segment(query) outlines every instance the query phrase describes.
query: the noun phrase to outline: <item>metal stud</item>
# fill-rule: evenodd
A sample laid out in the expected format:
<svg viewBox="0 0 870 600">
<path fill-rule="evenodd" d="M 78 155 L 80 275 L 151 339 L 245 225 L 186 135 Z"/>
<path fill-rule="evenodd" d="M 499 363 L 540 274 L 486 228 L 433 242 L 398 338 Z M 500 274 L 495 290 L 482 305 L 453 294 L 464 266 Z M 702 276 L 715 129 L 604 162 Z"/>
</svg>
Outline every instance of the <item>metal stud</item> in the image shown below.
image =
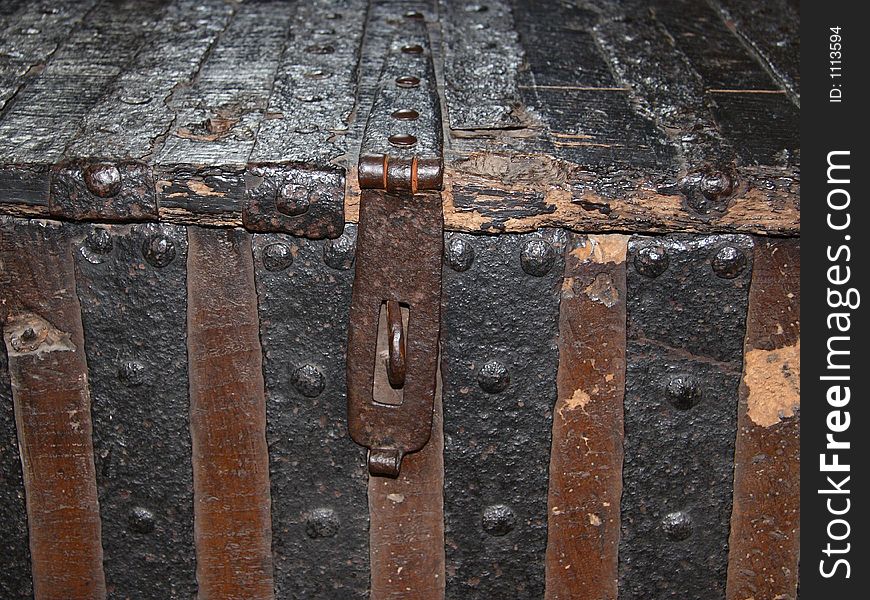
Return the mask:
<svg viewBox="0 0 870 600">
<path fill-rule="evenodd" d="M 677 511 L 665 515 L 661 522 L 662 529 L 667 537 L 674 541 L 681 541 L 690 537 L 693 530 L 693 525 L 692 520 L 689 514 L 683 511 Z"/>
<path fill-rule="evenodd" d="M 669 402 L 676 408 L 680 410 L 687 410 L 698 404 L 702 400 L 702 395 L 697 383 L 693 378 L 683 375 L 676 375 L 668 383 L 666 387 Z"/>
<path fill-rule="evenodd" d="M 541 239 L 532 239 L 526 243 L 521 252 L 520 259 L 523 271 L 531 275 L 539 277 L 546 275 L 552 268 L 556 259 L 556 253 L 552 245 L 545 240 Z"/>
<path fill-rule="evenodd" d="M 262 258 L 264 267 L 269 271 L 280 271 L 289 267 L 293 261 L 293 255 L 289 245 L 282 243 L 273 243 L 266 246 L 263 250 L 263 254 Z"/>
<path fill-rule="evenodd" d="M 418 20 L 422 20 L 426 17 L 421 12 L 417 11 L 409 11 L 404 14 L 405 18 Z"/>
<path fill-rule="evenodd" d="M 667 252 L 663 246 L 659 245 L 650 245 L 640 249 L 634 257 L 634 264 L 637 271 L 643 275 L 652 278 L 657 277 L 666 271 L 669 264 L 669 258 Z"/>
<path fill-rule="evenodd" d="M 143 256 L 148 263 L 155 267 L 160 268 L 167 266 L 176 257 L 176 250 L 173 241 L 164 235 L 160 234 L 155 234 L 150 236 L 143 242 L 142 251 Z"/>
<path fill-rule="evenodd" d="M 734 189 L 734 182 L 732 178 L 729 174 L 718 171 L 706 173 L 701 177 L 700 186 L 701 192 L 706 196 L 718 199 L 731 194 Z"/>
<path fill-rule="evenodd" d="M 307 212 L 310 206 L 310 196 L 309 191 L 305 185 L 294 183 L 286 183 L 277 190 L 276 197 L 276 209 L 280 212 L 288 216 L 298 216 Z"/>
<path fill-rule="evenodd" d="M 351 232 L 346 231 L 340 237 L 326 242 L 323 249 L 323 257 L 325 264 L 334 269 L 339 270 L 345 270 L 349 269 L 353 266 L 355 257 L 355 238 Z"/>
<path fill-rule="evenodd" d="M 473 245 L 457 236 L 448 241 L 445 256 L 446 260 L 451 269 L 458 272 L 463 272 L 468 270 L 473 263 L 475 253 Z"/>
<path fill-rule="evenodd" d="M 315 44 L 309 46 L 305 48 L 305 52 L 311 54 L 324 55 L 328 54 L 332 54 L 335 52 L 335 48 L 333 46 L 326 44 Z"/>
<path fill-rule="evenodd" d="M 478 383 L 483 391 L 494 394 L 504 391 L 510 385 L 510 376 L 508 371 L 504 364 L 496 360 L 491 360 L 483 365 L 478 374 Z"/>
<path fill-rule="evenodd" d="M 136 506 L 131 509 L 128 515 L 128 522 L 130 530 L 136 533 L 145 534 L 152 532 L 155 528 L 156 522 L 155 516 L 152 511 L 140 506 Z"/>
<path fill-rule="evenodd" d="M 514 512 L 510 507 L 503 504 L 497 504 L 486 507 L 482 516 L 482 524 L 484 531 L 494 536 L 504 536 L 514 529 L 516 522 L 516 517 Z"/>
<path fill-rule="evenodd" d="M 146 368 L 144 364 L 138 361 L 132 360 L 121 364 L 118 371 L 118 378 L 121 383 L 128 387 L 136 387 L 140 385 L 144 382 Z"/>
<path fill-rule="evenodd" d="M 402 47 L 401 50 L 402 52 L 408 54 L 413 54 L 418 55 L 424 53 L 424 48 L 419 44 L 410 44 Z"/>
<path fill-rule="evenodd" d="M 726 279 L 732 279 L 737 277 L 746 267 L 747 261 L 745 254 L 739 248 L 732 246 L 724 246 L 718 250 L 711 262 L 711 266 L 714 272 L 718 277 Z"/>
<path fill-rule="evenodd" d="M 293 371 L 290 380 L 295 389 L 302 395 L 309 398 L 313 398 L 319 396 L 325 388 L 325 378 L 318 368 L 310 364 L 303 364 Z"/>
<path fill-rule="evenodd" d="M 83 174 L 84 181 L 87 188 L 91 193 L 99 197 L 104 198 L 112 197 L 118 194 L 121 189 L 121 174 L 117 167 L 111 164 L 105 163 L 100 163 L 87 166 Z"/>
<path fill-rule="evenodd" d="M 316 539 L 336 537 L 340 523 L 337 515 L 333 509 L 329 508 L 315 508 L 307 515 L 305 527 L 306 534 L 309 538 Z"/>
<path fill-rule="evenodd" d="M 93 264 L 99 264 L 105 261 L 107 256 L 111 251 L 113 247 L 113 242 L 111 234 L 104 228 L 97 227 L 92 230 L 85 239 L 80 251 L 81 255 L 89 262 Z"/>
</svg>

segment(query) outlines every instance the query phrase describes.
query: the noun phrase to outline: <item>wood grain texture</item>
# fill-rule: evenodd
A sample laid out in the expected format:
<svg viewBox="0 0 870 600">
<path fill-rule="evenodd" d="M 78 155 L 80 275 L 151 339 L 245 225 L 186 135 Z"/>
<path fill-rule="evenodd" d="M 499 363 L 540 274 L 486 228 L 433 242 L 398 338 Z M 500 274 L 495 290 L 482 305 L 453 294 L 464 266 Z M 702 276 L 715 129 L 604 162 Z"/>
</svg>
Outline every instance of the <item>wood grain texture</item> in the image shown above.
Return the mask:
<svg viewBox="0 0 870 600">
<path fill-rule="evenodd" d="M 749 300 L 743 378 L 741 383 L 735 456 L 734 498 L 731 525 L 727 587 L 727 600 L 774 598 L 792 600 L 797 597 L 800 526 L 800 254 L 800 240 L 757 241 Z"/>
<path fill-rule="evenodd" d="M 17 222 L 5 219 L 0 227 L 0 305 L 24 476 L 32 562 L 34 598 L 65 600 L 104 598 L 106 593 L 102 564 L 101 529 L 95 475 L 88 381 L 80 307 L 76 294 L 74 267 L 68 233 L 57 224 Z"/>
<path fill-rule="evenodd" d="M 258 318 L 250 234 L 236 230 L 210 230 L 193 227 L 188 230 L 188 347 L 194 487 L 195 539 L 200 600 L 257 600 L 274 598 L 272 566 L 268 451 L 265 436 L 265 400 Z"/>
<path fill-rule="evenodd" d="M 370 477 L 368 492 L 370 517 L 371 600 L 443 600 L 445 589 L 445 569 L 443 499 L 444 470 L 443 461 L 443 420 L 440 385 L 436 391 L 431 439 L 421 451 L 405 456 L 399 478 Z"/>
<path fill-rule="evenodd" d="M 622 490 L 623 399 L 625 382 L 626 255 L 628 237 L 621 235 L 587 236 L 573 235 L 568 248 L 560 309 L 558 399 L 554 412 L 548 507 L 548 534 L 545 600 L 566 600 L 572 598 L 617 600 L 617 559 L 620 531 L 620 501 Z"/>
</svg>

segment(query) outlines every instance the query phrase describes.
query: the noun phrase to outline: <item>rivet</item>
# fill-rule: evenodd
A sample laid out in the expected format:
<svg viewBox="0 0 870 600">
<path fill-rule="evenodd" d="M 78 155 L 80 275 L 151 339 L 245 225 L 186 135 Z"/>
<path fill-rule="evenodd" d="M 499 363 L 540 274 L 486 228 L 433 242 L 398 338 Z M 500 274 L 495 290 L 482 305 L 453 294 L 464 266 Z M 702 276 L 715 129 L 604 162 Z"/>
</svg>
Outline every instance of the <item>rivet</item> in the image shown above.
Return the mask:
<svg viewBox="0 0 870 600">
<path fill-rule="evenodd" d="M 419 118 L 419 114 L 416 110 L 410 109 L 398 109 L 391 114 L 391 117 L 398 120 L 409 121 L 417 120 Z"/>
<path fill-rule="evenodd" d="M 478 383 L 482 390 L 488 393 L 495 394 L 504 391 L 510 385 L 510 376 L 508 371 L 504 364 L 495 360 L 491 360 L 483 365 L 478 374 Z"/>
<path fill-rule="evenodd" d="M 36 330 L 34 327 L 27 327 L 23 330 L 17 333 L 13 332 L 10 337 L 10 344 L 15 351 L 23 353 L 32 352 L 38 349 L 41 344 L 45 341 L 48 336 L 48 332 L 46 328 L 40 325 Z"/>
<path fill-rule="evenodd" d="M 280 271 L 289 267 L 293 261 L 293 255 L 289 245 L 282 243 L 273 243 L 266 246 L 263 250 L 262 258 L 264 267 L 269 271 Z"/>
<path fill-rule="evenodd" d="M 312 31 L 316 35 L 327 36 L 336 34 L 336 30 L 331 28 L 322 28 Z"/>
<path fill-rule="evenodd" d="M 402 47 L 401 50 L 403 53 L 410 54 L 421 54 L 424 52 L 424 48 L 419 44 L 410 44 Z"/>
<path fill-rule="evenodd" d="M 413 88 L 419 86 L 420 82 L 420 78 L 413 76 L 406 75 L 397 77 L 395 81 L 399 87 L 408 88 Z"/>
<path fill-rule="evenodd" d="M 144 534 L 152 532 L 155 528 L 155 515 L 149 510 L 143 507 L 136 506 L 132 508 L 128 514 L 128 522 L 130 530 L 137 533 Z"/>
<path fill-rule="evenodd" d="M 325 244 L 323 250 L 323 259 L 326 265 L 337 270 L 348 270 L 353 266 L 355 257 L 355 239 L 350 233 L 346 232 L 336 239 L 328 240 Z"/>
<path fill-rule="evenodd" d="M 545 240 L 541 239 L 532 239 L 526 243 L 520 254 L 520 260 L 522 269 L 528 274 L 540 277 L 546 275 L 552 268 L 556 259 L 556 253 L 552 245 Z"/>
<path fill-rule="evenodd" d="M 421 12 L 417 11 L 409 11 L 404 14 L 404 17 L 410 19 L 422 20 L 426 17 Z"/>
<path fill-rule="evenodd" d="M 465 6 L 465 12 L 485 12 L 489 10 L 488 6 L 484 5 L 476 4 L 470 4 Z"/>
<path fill-rule="evenodd" d="M 121 189 L 121 174 L 117 167 L 111 164 L 105 163 L 91 164 L 85 168 L 83 176 L 86 187 L 93 194 L 102 198 L 107 198 L 117 195 Z"/>
<path fill-rule="evenodd" d="M 473 262 L 475 254 L 474 248 L 472 244 L 458 237 L 453 237 L 448 243 L 445 255 L 447 262 L 451 269 L 458 272 L 463 272 L 469 269 Z"/>
<path fill-rule="evenodd" d="M 140 385 L 144 382 L 146 368 L 144 364 L 138 361 L 131 360 L 122 363 L 118 370 L 118 378 L 121 383 L 128 387 L 136 387 Z"/>
<path fill-rule="evenodd" d="M 671 378 L 666 387 L 669 401 L 674 407 L 680 410 L 687 410 L 698 404 L 702 400 L 702 395 L 697 383 L 693 378 L 683 375 L 678 375 Z"/>
<path fill-rule="evenodd" d="M 318 368 L 309 364 L 303 364 L 294 370 L 291 376 L 291 383 L 299 393 L 306 397 L 311 398 L 319 396 L 322 392 L 325 386 L 325 378 Z"/>
<path fill-rule="evenodd" d="M 681 541 L 686 539 L 691 536 L 693 528 L 692 520 L 688 513 L 681 511 L 677 511 L 665 515 L 661 522 L 662 528 L 667 537 L 675 541 Z"/>
<path fill-rule="evenodd" d="M 326 44 L 315 44 L 309 46 L 304 49 L 306 53 L 322 55 L 331 54 L 335 52 L 335 48 L 333 46 Z"/>
<path fill-rule="evenodd" d="M 716 198 L 730 195 L 733 191 L 734 187 L 734 183 L 732 178 L 729 174 L 718 171 L 710 173 L 705 173 L 702 177 L 700 183 L 700 190 L 706 196 Z"/>
<path fill-rule="evenodd" d="M 669 264 L 669 258 L 666 249 L 660 245 L 650 245 L 642 248 L 637 252 L 634 258 L 634 264 L 637 271 L 643 275 L 651 278 L 655 278 L 664 273 Z"/>
<path fill-rule="evenodd" d="M 732 246 L 724 246 L 718 250 L 711 262 L 711 266 L 714 272 L 719 278 L 732 279 L 738 276 L 746 267 L 747 261 L 745 254 L 739 248 Z"/>
<path fill-rule="evenodd" d="M 399 147 L 407 147 L 415 145 L 418 139 L 414 136 L 409 134 L 395 134 L 388 137 L 388 141 L 393 145 Z"/>
<path fill-rule="evenodd" d="M 305 530 L 308 537 L 313 539 L 330 538 L 337 535 L 340 523 L 337 515 L 333 509 L 329 508 L 316 508 L 309 512 L 306 519 Z"/>
<path fill-rule="evenodd" d="M 308 189 L 305 185 L 294 183 L 286 183 L 278 189 L 276 196 L 276 209 L 283 214 L 290 216 L 298 216 L 307 212 L 310 206 L 310 195 Z"/>
<path fill-rule="evenodd" d="M 504 536 L 514 529 L 516 522 L 516 517 L 514 512 L 510 507 L 503 504 L 497 504 L 486 507 L 482 516 L 482 524 L 484 531 L 494 536 Z"/>
<path fill-rule="evenodd" d="M 143 243 L 142 250 L 143 255 L 146 261 L 155 267 L 160 268 L 167 266 L 176 257 L 176 250 L 174 244 L 171 239 L 161 234 L 154 234 L 146 239 Z"/>
<path fill-rule="evenodd" d="M 329 20 L 337 20 L 342 18 L 342 14 L 335 12 L 331 12 L 333 13 L 328 13 L 324 15 L 324 19 L 325 18 Z"/>
<path fill-rule="evenodd" d="M 99 264 L 105 261 L 106 256 L 111 252 L 113 245 L 112 237 L 106 229 L 98 227 L 91 230 L 87 236 L 81 249 L 82 256 L 92 264 Z"/>
</svg>

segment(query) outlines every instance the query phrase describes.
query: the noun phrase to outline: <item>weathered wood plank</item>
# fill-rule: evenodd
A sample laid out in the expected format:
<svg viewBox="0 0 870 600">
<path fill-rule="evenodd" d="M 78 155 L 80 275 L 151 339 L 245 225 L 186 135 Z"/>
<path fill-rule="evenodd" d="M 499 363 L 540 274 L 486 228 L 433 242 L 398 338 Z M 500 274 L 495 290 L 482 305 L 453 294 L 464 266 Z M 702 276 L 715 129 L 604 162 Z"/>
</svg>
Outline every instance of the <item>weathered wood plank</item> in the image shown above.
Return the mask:
<svg viewBox="0 0 870 600">
<path fill-rule="evenodd" d="M 788 167 L 799 163 L 800 151 L 800 112 L 784 93 L 768 94 L 742 93 L 726 93 L 712 93 L 716 105 L 715 113 L 725 138 L 735 147 L 744 165 L 777 165 Z"/>
<path fill-rule="evenodd" d="M 65 159 L 147 160 L 161 144 L 176 116 L 173 95 L 184 91 L 195 79 L 214 42 L 226 27 L 235 10 L 233 5 L 222 0 L 172 0 L 160 19 L 148 32 L 147 42 L 99 100 L 84 117 L 78 132 L 68 145 L 65 152 Z"/>
<path fill-rule="evenodd" d="M 256 163 L 295 162 L 329 168 L 347 152 L 347 135 L 356 95 L 357 71 L 368 3 L 363 0 L 315 0 L 299 3 L 290 25 L 293 34 L 283 53 L 275 78 L 265 118 L 260 124 L 250 161 Z"/>
<path fill-rule="evenodd" d="M 183 227 L 167 225 L 140 225 L 107 227 L 76 227 L 75 247 L 77 288 L 82 310 L 86 353 L 91 384 L 94 442 L 107 589 L 112 597 L 162 600 L 190 598 L 196 592 L 193 534 L 193 491 L 188 401 L 187 352 L 184 333 L 186 325 L 186 233 Z"/>
<path fill-rule="evenodd" d="M 35 2 L 2 2 L 0 6 L 4 18 L 0 24 L 0 120 L 6 106 L 31 79 L 38 77 L 64 40 L 96 4 L 98 0 L 78 1 L 45 1 Z"/>
<path fill-rule="evenodd" d="M 160 147 L 154 150 L 153 160 L 160 204 L 167 209 L 191 213 L 208 212 L 204 207 L 218 205 L 221 211 L 240 213 L 245 191 L 244 173 L 269 101 L 277 68 L 289 37 L 294 7 L 278 0 L 240 4 L 230 22 L 219 35 L 190 85 L 176 90 L 167 101 L 176 116 Z"/>
<path fill-rule="evenodd" d="M 623 398 L 625 387 L 625 320 L 626 300 L 625 265 L 628 237 L 623 235 L 583 236 L 572 235 L 569 241 L 560 309 L 559 342 L 558 401 L 554 411 L 548 508 L 548 533 L 545 599 L 552 600 L 579 598 L 617 600 L 617 556 L 620 531 L 620 504 L 622 489 Z"/>
<path fill-rule="evenodd" d="M 105 598 L 106 592 L 102 563 L 101 533 L 91 432 L 90 398 L 80 308 L 76 292 L 73 257 L 68 232 L 54 224 L 5 220 L 0 231 L 0 297 L 4 334 L 26 492 L 34 597 L 60 600 Z"/>
<path fill-rule="evenodd" d="M 272 566 L 268 451 L 265 436 L 265 398 L 250 234 L 236 230 L 211 230 L 193 227 L 188 230 L 188 291 L 187 332 L 190 386 L 193 465 L 195 534 L 198 591 L 200 599 L 255 600 L 274 598 Z"/>
<path fill-rule="evenodd" d="M 422 450 L 404 457 L 399 478 L 370 477 L 368 492 L 370 516 L 371 600 L 443 600 L 445 592 L 445 561 L 443 507 L 444 468 L 443 461 L 443 420 L 440 383 L 436 389 L 431 439 Z"/>
<path fill-rule="evenodd" d="M 753 49 L 782 86 L 795 98 L 799 101 L 800 93 L 800 18 L 798 6 L 789 0 L 770 0 L 760 3 L 749 0 L 713 0 L 712 4 L 722 13 L 727 27 L 735 31 L 745 43 Z"/>
<path fill-rule="evenodd" d="M 735 454 L 734 498 L 729 549 L 727 600 L 744 600 L 748 598 L 777 598 L 793 600 L 797 597 L 800 525 L 800 418 L 800 242 L 796 240 L 758 240 L 755 247 L 752 283 L 750 290 L 743 373 L 738 410 L 738 427 Z"/>
</svg>

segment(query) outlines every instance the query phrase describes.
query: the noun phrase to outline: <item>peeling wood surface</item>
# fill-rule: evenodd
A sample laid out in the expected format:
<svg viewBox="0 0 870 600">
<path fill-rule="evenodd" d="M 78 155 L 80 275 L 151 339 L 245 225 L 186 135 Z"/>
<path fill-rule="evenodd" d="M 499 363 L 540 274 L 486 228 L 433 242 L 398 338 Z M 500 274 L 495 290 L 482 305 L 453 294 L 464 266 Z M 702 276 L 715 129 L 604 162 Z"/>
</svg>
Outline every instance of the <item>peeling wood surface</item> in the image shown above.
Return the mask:
<svg viewBox="0 0 870 600">
<path fill-rule="evenodd" d="M 595 598 L 601 600 L 617 600 L 617 556 L 620 531 L 620 506 L 622 490 L 623 397 L 625 389 L 626 258 L 628 237 L 614 234 L 601 236 L 571 236 L 568 244 L 560 310 L 559 343 L 558 400 L 553 415 L 553 445 L 550 458 L 550 471 L 545 599 Z"/>
<path fill-rule="evenodd" d="M 443 600 L 445 592 L 445 561 L 443 507 L 444 466 L 443 461 L 443 419 L 440 386 L 436 391 L 431 439 L 422 450 L 404 457 L 399 478 L 370 477 L 368 492 L 370 518 L 371 600 Z"/>
<path fill-rule="evenodd" d="M 730 534 L 727 592 L 727 600 L 746 600 L 750 598 L 778 598 L 789 600 L 797 598 L 800 526 L 800 383 L 800 240 L 757 240 L 748 310 L 743 381 L 741 385 L 735 455 L 734 500 Z"/>
<path fill-rule="evenodd" d="M 198 595 L 201 599 L 270 600 L 274 598 L 272 564 L 268 449 L 265 436 L 266 412 L 258 317 L 250 234 L 237 230 L 211 230 L 193 227 L 188 230 L 188 309 L 187 328 L 194 493 L 194 508 Z"/>
<path fill-rule="evenodd" d="M 34 597 L 42 599 L 98 599 L 107 596 L 102 564 L 101 529 L 94 465 L 90 399 L 80 306 L 77 296 L 70 233 L 54 224 L 5 220 L 0 223 L 0 306 L 26 494 Z"/>
<path fill-rule="evenodd" d="M 581 5 L 513 0 L 476 4 L 343 1 L 307 3 L 207 1 L 152 0 L 148 3 L 58 5 L 46 14 L 41 3 L 11 7 L 0 40 L 17 50 L 0 68 L 0 192 L 0 213 L 23 216 L 47 217 L 53 166 L 70 159 L 141 162 L 156 193 L 157 209 L 137 218 L 187 224 L 239 227 L 249 165 L 293 164 L 297 168 L 347 171 L 346 221 L 356 222 L 353 166 L 388 40 L 376 33 L 416 9 L 426 16 L 436 70 L 442 76 L 447 176 L 445 218 L 448 229 L 471 232 L 523 232 L 547 225 L 597 232 L 694 232 L 793 235 L 799 231 L 800 159 L 797 138 L 796 10 L 791 5 L 751 18 L 745 0 L 628 2 L 597 0 Z M 54 217 L 100 221 L 111 218 L 84 208 Z M 7 24 L 12 17 L 39 24 L 40 35 Z M 121 207 L 118 199 L 119 218 L 134 218 Z M 274 231 L 290 231 L 280 222 Z"/>
</svg>

